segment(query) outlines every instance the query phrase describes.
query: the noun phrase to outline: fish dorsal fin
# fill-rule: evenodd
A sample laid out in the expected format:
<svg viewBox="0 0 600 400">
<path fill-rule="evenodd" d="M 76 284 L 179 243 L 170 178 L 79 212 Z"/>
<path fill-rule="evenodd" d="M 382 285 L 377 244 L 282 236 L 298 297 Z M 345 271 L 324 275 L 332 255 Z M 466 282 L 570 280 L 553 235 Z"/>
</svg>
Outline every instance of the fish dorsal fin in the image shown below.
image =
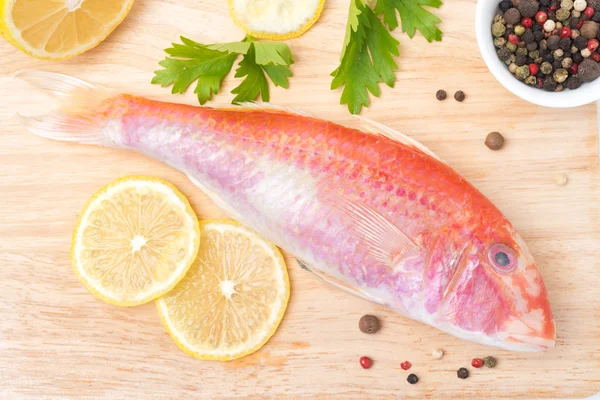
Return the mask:
<svg viewBox="0 0 600 400">
<path fill-rule="evenodd" d="M 292 108 L 281 106 L 266 102 L 257 102 L 259 103 L 251 102 L 243 102 L 239 103 L 236 109 L 244 108 L 250 110 L 259 110 L 267 112 L 284 113 L 313 118 L 315 117 L 303 111 Z"/>
<path fill-rule="evenodd" d="M 377 135 L 381 135 L 405 145 L 413 147 L 441 162 L 445 164 L 448 164 L 432 151 L 422 144 L 415 140 L 385 125 L 375 121 L 356 115 L 353 116 L 358 119 L 360 122 L 362 129 L 370 133 Z"/>
<path fill-rule="evenodd" d="M 353 201 L 347 196 L 335 191 L 329 191 L 323 200 L 333 208 L 342 212 L 351 223 L 351 234 L 364 245 L 372 258 L 387 266 L 393 267 L 410 252 L 419 247 L 402 230 L 393 224 L 382 215 L 375 210 L 363 204 Z"/>
</svg>

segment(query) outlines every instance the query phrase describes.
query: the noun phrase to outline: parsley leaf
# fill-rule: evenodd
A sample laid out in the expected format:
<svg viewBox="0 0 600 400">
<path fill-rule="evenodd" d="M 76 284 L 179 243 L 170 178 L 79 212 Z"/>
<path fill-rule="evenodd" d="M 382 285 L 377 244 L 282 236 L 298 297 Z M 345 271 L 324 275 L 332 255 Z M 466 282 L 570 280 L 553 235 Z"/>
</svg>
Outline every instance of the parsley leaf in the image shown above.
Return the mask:
<svg viewBox="0 0 600 400">
<path fill-rule="evenodd" d="M 248 36 L 239 42 L 204 45 L 181 36 L 182 44 L 175 43 L 164 51 L 170 56 L 159 63 L 164 69 L 156 71 L 151 83 L 166 87 L 172 85 L 172 93 L 184 93 L 194 81 L 198 81 L 194 90 L 197 95 L 200 104 L 204 104 L 219 92 L 223 80 L 230 72 L 236 59 L 242 55 L 235 77 L 245 77 L 239 85 L 231 91 L 237 95 L 232 102 L 254 101 L 259 95 L 264 102 L 269 100 L 269 89 L 268 76 L 275 86 L 289 87 L 288 78 L 292 76 L 290 65 L 294 63 L 289 47 L 285 43 L 277 42 L 256 42 L 252 37 Z"/>
<path fill-rule="evenodd" d="M 433 40 L 441 40 L 441 32 L 436 25 L 441 22 L 439 18 L 425 10 L 422 6 L 435 7 L 441 6 L 441 0 L 372 0 L 375 4 L 372 10 L 366 0 L 351 0 L 345 38 L 339 66 L 332 74 L 333 78 L 331 86 L 332 90 L 343 87 L 340 103 L 348 105 L 349 111 L 353 114 L 358 114 L 364 107 L 368 107 L 370 103 L 369 93 L 379 98 L 380 93 L 380 84 L 384 83 L 393 88 L 396 80 L 395 71 L 399 68 L 394 58 L 399 55 L 398 47 L 399 43 L 389 32 L 398 27 L 396 11 L 399 12 L 403 31 L 412 38 L 418 29 L 430 43 Z M 383 22 L 378 18 L 383 14 Z"/>
<path fill-rule="evenodd" d="M 374 10 L 378 15 L 383 14 L 384 22 L 392 32 L 398 27 L 398 22 L 396 14 L 396 9 L 400 15 L 403 32 L 407 33 L 410 38 L 413 38 L 417 29 L 422 34 L 428 42 L 437 41 L 441 41 L 442 33 L 436 25 L 442 21 L 436 16 L 424 9 L 423 6 L 438 8 L 442 5 L 442 0 L 378 0 Z"/>
</svg>

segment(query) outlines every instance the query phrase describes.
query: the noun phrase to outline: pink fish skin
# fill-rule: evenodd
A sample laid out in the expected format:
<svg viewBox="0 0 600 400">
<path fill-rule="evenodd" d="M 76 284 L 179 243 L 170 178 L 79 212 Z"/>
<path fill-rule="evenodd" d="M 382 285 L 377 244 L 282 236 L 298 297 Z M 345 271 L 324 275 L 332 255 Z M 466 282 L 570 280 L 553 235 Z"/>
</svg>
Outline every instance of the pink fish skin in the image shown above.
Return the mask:
<svg viewBox="0 0 600 400">
<path fill-rule="evenodd" d="M 66 95 L 72 106 L 57 116 L 25 120 L 30 131 L 44 137 L 134 150 L 159 160 L 185 173 L 229 214 L 297 257 L 305 267 L 324 279 L 346 290 L 387 306 L 400 313 L 464 339 L 515 351 L 538 351 L 555 346 L 555 325 L 545 286 L 537 266 L 524 241 L 511 224 L 491 202 L 450 167 L 422 146 L 380 125 L 366 122 L 372 132 L 353 129 L 291 111 L 263 106 L 216 109 L 159 102 L 129 95 L 111 96 L 91 85 L 70 77 L 40 72 L 29 72 L 24 78 L 49 90 Z"/>
</svg>

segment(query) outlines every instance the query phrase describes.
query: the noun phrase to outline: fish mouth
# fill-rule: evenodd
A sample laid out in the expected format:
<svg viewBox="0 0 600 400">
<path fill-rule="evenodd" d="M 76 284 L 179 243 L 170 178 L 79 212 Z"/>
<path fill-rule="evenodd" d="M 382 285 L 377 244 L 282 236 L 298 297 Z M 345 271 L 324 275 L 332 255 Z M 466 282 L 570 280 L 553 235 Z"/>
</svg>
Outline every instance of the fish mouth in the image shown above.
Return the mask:
<svg viewBox="0 0 600 400">
<path fill-rule="evenodd" d="M 537 309 L 519 318 L 511 318 L 506 324 L 503 331 L 497 332 L 497 338 L 503 342 L 503 347 L 510 350 L 527 351 L 541 351 L 555 347 L 556 341 L 555 321 L 549 309 L 543 310 Z"/>
</svg>

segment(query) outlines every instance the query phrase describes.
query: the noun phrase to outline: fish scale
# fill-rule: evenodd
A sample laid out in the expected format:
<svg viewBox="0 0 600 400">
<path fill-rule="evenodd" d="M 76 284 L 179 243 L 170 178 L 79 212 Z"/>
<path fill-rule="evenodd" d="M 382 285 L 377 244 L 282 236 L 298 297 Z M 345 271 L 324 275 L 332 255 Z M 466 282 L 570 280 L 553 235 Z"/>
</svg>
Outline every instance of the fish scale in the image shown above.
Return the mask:
<svg viewBox="0 0 600 400">
<path fill-rule="evenodd" d="M 25 121 L 32 132 L 49 138 L 124 148 L 144 153 L 183 172 L 224 210 L 298 258 L 302 266 L 321 278 L 347 291 L 387 306 L 398 312 L 462 338 L 511 350 L 538 351 L 555 345 L 555 326 L 545 287 L 536 264 L 525 243 L 510 223 L 490 201 L 428 149 L 385 126 L 363 119 L 364 132 L 270 105 L 217 109 L 158 102 L 129 95 L 109 95 L 89 84 L 74 87 L 69 79 L 69 101 L 78 100 L 78 106 L 64 109 L 58 117 Z M 35 82 L 40 76 L 34 73 L 28 77 Z"/>
</svg>

